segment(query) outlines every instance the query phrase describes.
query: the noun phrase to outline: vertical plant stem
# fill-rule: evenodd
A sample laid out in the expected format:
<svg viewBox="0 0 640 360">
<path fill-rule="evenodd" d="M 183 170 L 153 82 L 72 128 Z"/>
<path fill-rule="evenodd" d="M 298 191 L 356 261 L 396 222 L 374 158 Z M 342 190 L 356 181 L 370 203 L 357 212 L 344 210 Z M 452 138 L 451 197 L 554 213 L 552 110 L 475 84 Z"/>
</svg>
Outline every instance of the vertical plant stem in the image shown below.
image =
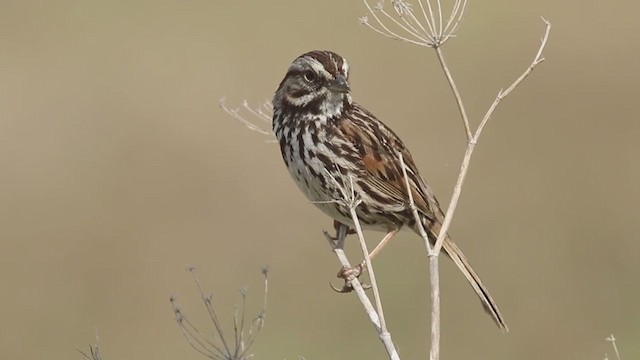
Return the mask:
<svg viewBox="0 0 640 360">
<path fill-rule="evenodd" d="M 435 253 L 429 256 L 430 285 L 431 303 L 431 339 L 430 360 L 439 360 L 440 350 L 440 296 L 439 273 L 439 257 L 437 253 Z"/>
<path fill-rule="evenodd" d="M 357 296 L 375 329 L 378 334 L 379 338 L 383 344 L 390 360 L 401 360 L 392 339 L 391 335 L 387 330 L 382 328 L 380 322 L 380 317 L 365 292 L 365 291 L 357 277 L 351 280 L 351 286 L 355 291 Z M 326 232 L 324 233 L 332 247 L 333 251 L 336 255 L 340 264 L 344 267 L 352 267 L 346 256 L 343 249 L 344 240 L 346 236 L 347 228 L 345 225 L 341 225 L 338 230 L 337 235 L 337 240 L 333 238 Z"/>
</svg>

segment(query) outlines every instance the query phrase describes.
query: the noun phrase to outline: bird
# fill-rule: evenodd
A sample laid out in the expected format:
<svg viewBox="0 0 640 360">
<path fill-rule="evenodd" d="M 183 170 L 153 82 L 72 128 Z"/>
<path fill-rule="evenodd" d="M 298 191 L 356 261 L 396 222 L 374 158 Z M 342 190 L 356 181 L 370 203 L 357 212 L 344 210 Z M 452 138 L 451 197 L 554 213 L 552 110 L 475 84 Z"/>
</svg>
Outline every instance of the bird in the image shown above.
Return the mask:
<svg viewBox="0 0 640 360">
<path fill-rule="evenodd" d="M 349 66 L 346 59 L 334 52 L 326 50 L 315 50 L 300 55 L 292 62 L 274 94 L 272 126 L 286 167 L 297 186 L 312 203 L 337 223 L 350 227 L 354 226 L 349 207 L 343 200 L 346 188 L 360 201 L 356 208 L 358 220 L 364 229 L 383 231 L 387 234 L 372 252 L 372 258 L 403 228 L 419 232 L 410 204 L 407 181 L 422 224 L 431 243 L 435 243 L 444 219 L 444 214 L 432 190 L 419 172 L 411 153 L 396 133 L 365 108 L 353 100 L 349 77 Z M 496 303 L 476 272 L 460 249 L 447 234 L 441 248 L 464 275 L 481 301 L 484 308 L 501 330 L 509 330 Z M 407 173 L 406 179 L 402 169 L 403 162 Z M 402 163 L 398 154 L 402 154 Z"/>
</svg>

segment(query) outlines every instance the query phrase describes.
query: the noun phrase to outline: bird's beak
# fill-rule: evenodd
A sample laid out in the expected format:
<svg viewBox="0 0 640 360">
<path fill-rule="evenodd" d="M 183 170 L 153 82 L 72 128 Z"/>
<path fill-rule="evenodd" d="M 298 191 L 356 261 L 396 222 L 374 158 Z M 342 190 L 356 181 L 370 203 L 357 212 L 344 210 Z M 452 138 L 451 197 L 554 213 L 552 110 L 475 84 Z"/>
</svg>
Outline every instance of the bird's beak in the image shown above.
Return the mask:
<svg viewBox="0 0 640 360">
<path fill-rule="evenodd" d="M 327 86 L 330 91 L 338 93 L 348 93 L 350 92 L 350 88 L 346 78 L 342 75 L 340 75 L 340 74 L 336 76 L 335 80 L 329 81 Z"/>
</svg>

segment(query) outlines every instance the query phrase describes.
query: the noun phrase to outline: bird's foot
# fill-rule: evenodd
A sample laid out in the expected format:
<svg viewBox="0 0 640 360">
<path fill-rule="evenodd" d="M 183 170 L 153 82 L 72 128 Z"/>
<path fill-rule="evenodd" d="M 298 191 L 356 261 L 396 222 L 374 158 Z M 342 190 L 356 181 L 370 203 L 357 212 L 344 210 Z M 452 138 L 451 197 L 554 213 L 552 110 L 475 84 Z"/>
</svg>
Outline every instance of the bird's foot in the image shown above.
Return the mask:
<svg viewBox="0 0 640 360">
<path fill-rule="evenodd" d="M 344 284 L 341 289 L 334 287 L 331 283 L 330 285 L 333 290 L 339 293 L 348 293 L 354 290 L 352 283 L 353 280 L 357 279 L 366 271 L 366 267 L 361 264 L 353 267 L 343 266 L 340 270 L 337 275 L 338 278 L 342 278 L 344 280 Z M 371 285 L 362 284 L 363 289 L 367 290 L 371 288 Z"/>
</svg>

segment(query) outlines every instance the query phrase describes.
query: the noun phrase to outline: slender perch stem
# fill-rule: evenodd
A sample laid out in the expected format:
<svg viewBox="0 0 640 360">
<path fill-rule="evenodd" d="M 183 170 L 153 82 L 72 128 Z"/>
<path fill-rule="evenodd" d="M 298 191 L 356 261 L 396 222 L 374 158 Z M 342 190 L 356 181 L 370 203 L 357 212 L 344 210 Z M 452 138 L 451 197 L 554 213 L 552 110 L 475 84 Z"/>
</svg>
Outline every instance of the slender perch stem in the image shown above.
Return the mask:
<svg viewBox="0 0 640 360">
<path fill-rule="evenodd" d="M 441 321 L 440 310 L 440 296 L 439 273 L 439 257 L 437 253 L 429 256 L 430 284 L 431 306 L 431 339 L 430 360 L 438 360 L 440 352 L 440 325 Z"/>
<path fill-rule="evenodd" d="M 379 337 L 385 347 L 390 359 L 399 360 L 399 356 L 391 339 L 391 336 L 387 329 L 382 305 L 373 267 L 371 261 L 358 216 L 356 210 L 361 201 L 355 192 L 354 186 L 352 177 L 348 182 L 342 181 L 338 181 L 331 173 L 327 173 L 339 188 L 342 198 L 333 200 L 348 208 L 360 243 L 374 294 L 374 299 L 376 306 L 375 310 L 356 276 L 355 278 L 349 279 L 350 285 L 354 289 L 376 329 Z M 343 247 L 348 228 L 345 224 L 340 224 L 335 238 L 333 238 L 325 232 L 325 234 L 343 267 L 352 268 L 348 260 L 344 254 Z M 342 184 L 349 183 L 349 189 Z"/>
<path fill-rule="evenodd" d="M 439 359 L 440 347 L 440 297 L 439 274 L 439 258 L 438 254 L 430 243 L 428 236 L 423 225 L 413 198 L 408 176 L 407 175 L 407 168 L 401 152 L 398 152 L 398 157 L 402 167 L 402 170 L 409 199 L 409 206 L 414 216 L 418 232 L 424 241 L 425 246 L 427 250 L 429 261 L 430 287 L 431 303 L 431 340 L 430 359 L 435 360 Z"/>
<path fill-rule="evenodd" d="M 381 326 L 380 317 L 367 295 L 358 278 L 354 278 L 350 282 L 359 300 L 363 306 L 381 341 L 391 360 L 401 360 L 392 340 L 391 335 L 386 329 Z M 328 240 L 341 265 L 344 267 L 351 268 L 351 265 L 347 257 L 344 252 L 343 246 L 347 231 L 347 227 L 345 225 L 341 225 L 338 230 L 336 236 L 337 239 L 332 238 L 329 234 L 325 232 L 325 236 Z M 374 286 L 372 281 L 372 287 Z"/>
<path fill-rule="evenodd" d="M 383 309 L 375 275 L 364 236 L 362 232 L 361 226 L 358 218 L 356 212 L 356 206 L 350 208 L 351 217 L 354 222 L 356 231 L 367 268 L 368 273 L 374 295 L 374 300 L 376 305 L 376 309 L 380 320 L 380 327 L 382 332 L 387 332 L 386 321 L 384 315 Z"/>
<path fill-rule="evenodd" d="M 406 166 L 403 160 L 402 153 L 398 153 L 401 164 L 409 201 L 409 205 L 415 219 L 418 232 L 423 239 L 429 256 L 431 311 L 431 339 L 430 360 L 438 360 L 440 351 L 440 298 L 439 275 L 439 254 L 454 215 L 461 193 L 463 184 L 467 174 L 471 158 L 483 129 L 500 102 L 518 86 L 533 70 L 538 64 L 544 61 L 542 54 L 547 42 L 550 31 L 551 24 L 543 18 L 546 28 L 540 45 L 533 61 L 525 71 L 505 90 L 501 90 L 487 112 L 473 135 L 471 132 L 468 119 L 463 102 L 455 82 L 446 62 L 440 46 L 434 46 L 439 61 L 455 97 L 464 125 L 468 143 L 462 162 L 457 182 L 437 239 L 436 243 L 432 246 L 422 225 L 418 211 L 413 198 L 407 174 Z"/>
</svg>

